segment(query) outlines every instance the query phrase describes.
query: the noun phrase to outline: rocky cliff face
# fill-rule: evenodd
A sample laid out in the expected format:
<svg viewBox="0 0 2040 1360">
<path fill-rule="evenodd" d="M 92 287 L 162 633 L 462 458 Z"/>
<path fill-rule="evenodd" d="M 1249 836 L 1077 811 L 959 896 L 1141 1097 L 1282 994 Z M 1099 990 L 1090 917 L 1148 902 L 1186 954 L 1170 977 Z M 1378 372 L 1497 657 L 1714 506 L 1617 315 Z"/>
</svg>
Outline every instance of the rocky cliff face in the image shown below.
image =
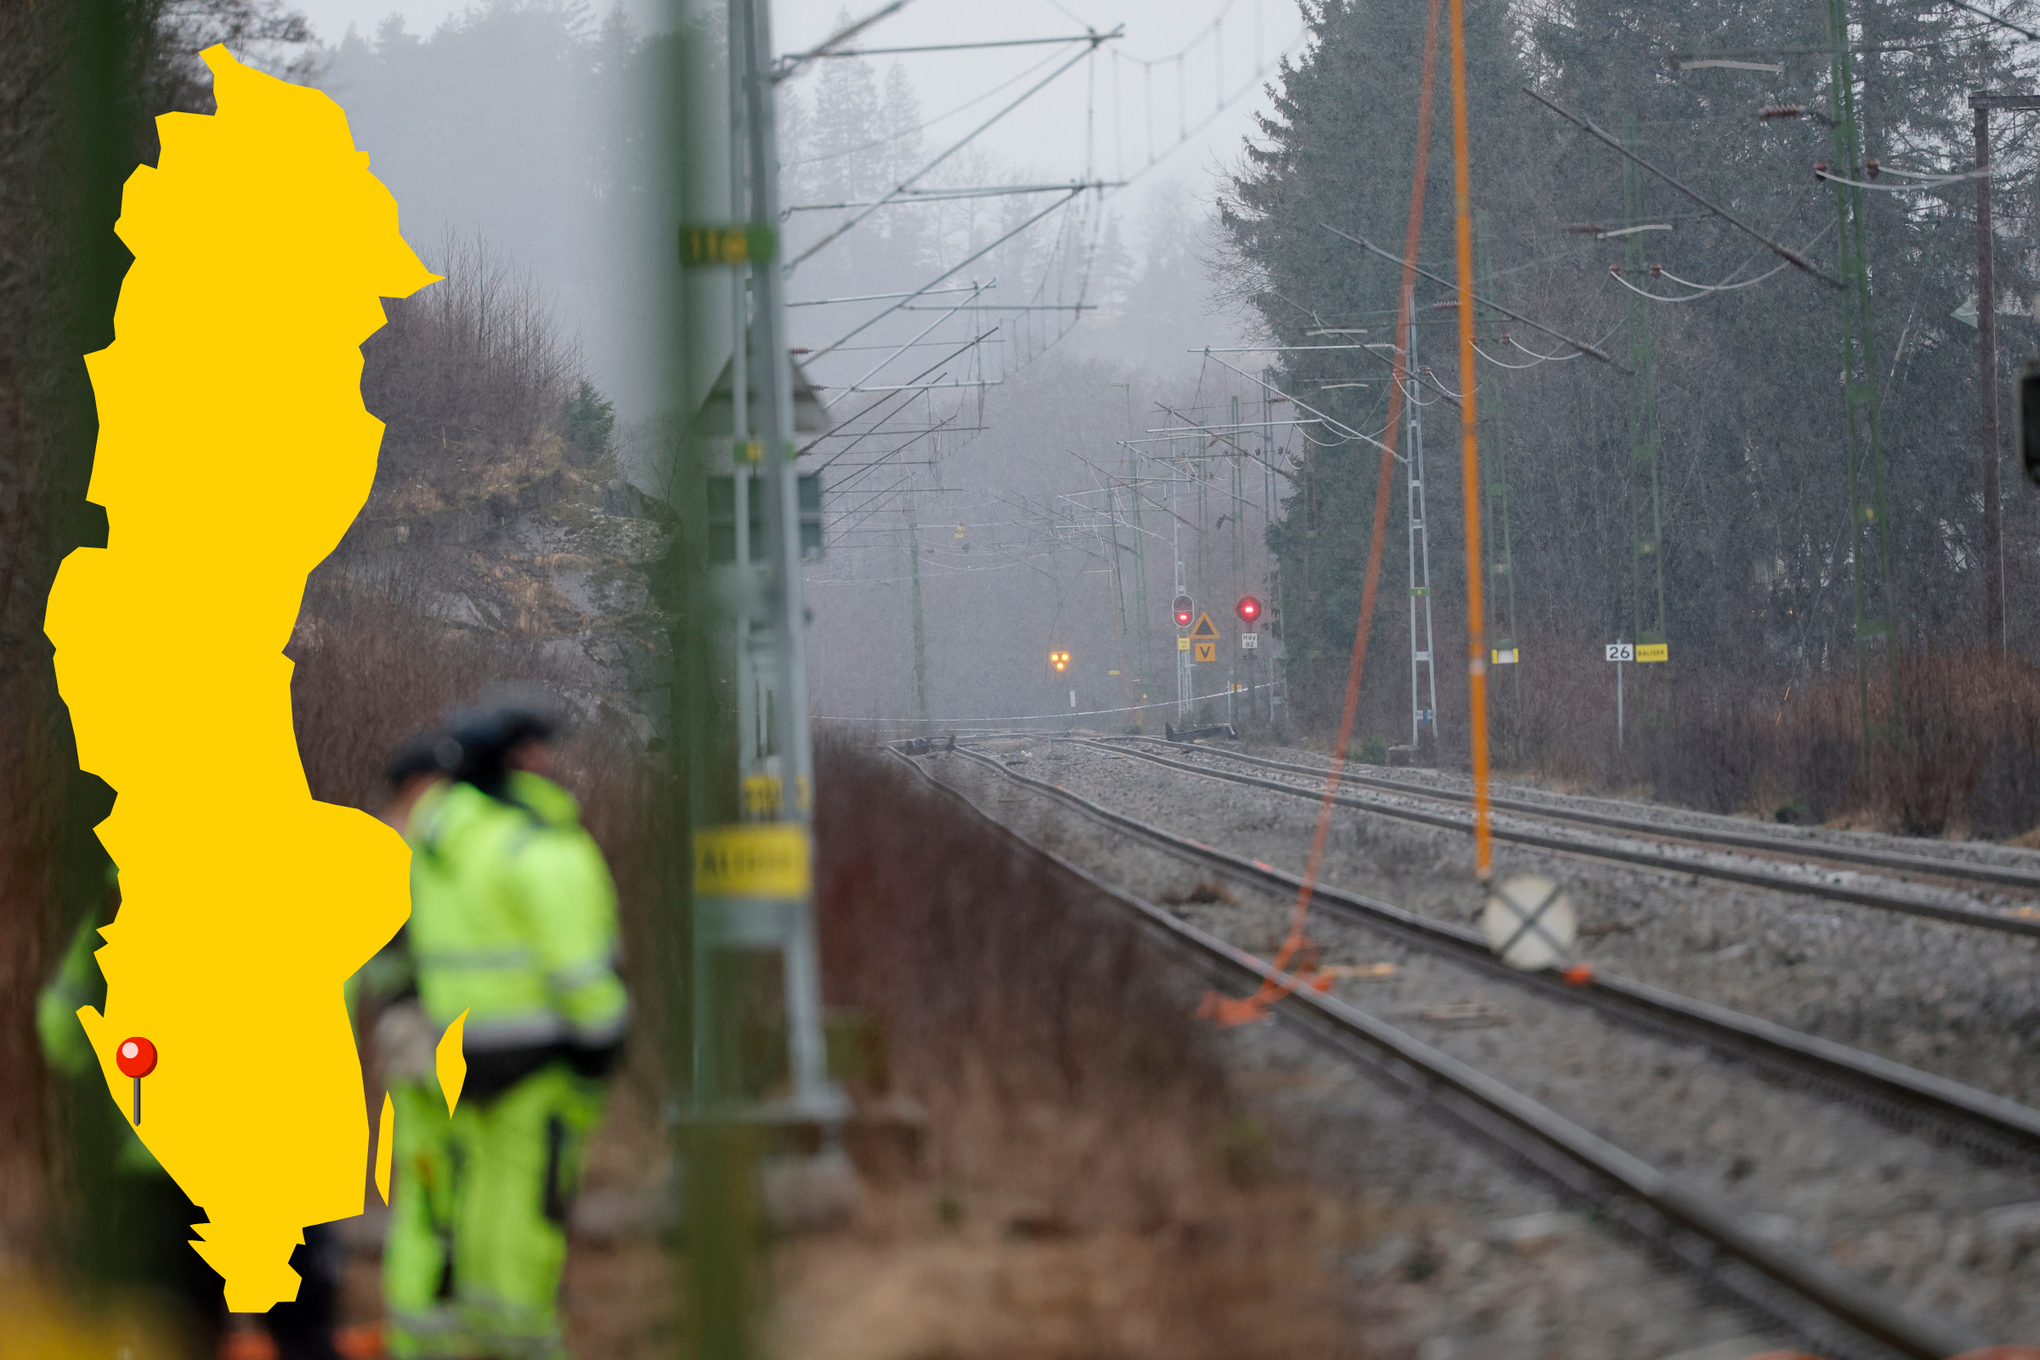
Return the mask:
<svg viewBox="0 0 2040 1360">
<path fill-rule="evenodd" d="M 655 566 L 670 548 L 677 521 L 670 509 L 625 481 L 611 451 L 609 409 L 546 332 L 529 296 L 473 276 L 489 264 L 455 255 L 446 279 L 410 303 L 389 304 L 390 324 L 365 346 L 364 397 L 388 424 L 370 500 L 334 553 L 312 574 L 289 653 L 299 664 L 296 689 L 300 744 L 315 791 L 341 802 L 374 802 L 374 772 L 391 746 L 493 683 L 522 682 L 562 699 L 580 728 L 638 750 L 651 741 L 668 664 L 664 622 L 651 593 Z"/>
<path fill-rule="evenodd" d="M 640 745 L 654 737 L 653 698 L 667 661 L 664 622 L 652 599 L 652 571 L 670 545 L 673 515 L 615 475 L 605 459 L 577 467 L 557 437 L 516 450 L 447 447 L 446 456 L 379 486 L 340 549 L 315 573 L 290 651 L 303 668 L 331 667 L 364 687 L 380 711 L 353 720 L 373 723 L 393 708 L 421 727 L 437 716 L 426 704 L 458 702 L 491 681 L 532 682 L 560 695 L 580 721 Z M 393 673 L 377 675 L 376 655 L 394 644 L 405 655 Z M 364 646 L 363 627 L 372 620 L 383 635 L 380 646 Z"/>
</svg>

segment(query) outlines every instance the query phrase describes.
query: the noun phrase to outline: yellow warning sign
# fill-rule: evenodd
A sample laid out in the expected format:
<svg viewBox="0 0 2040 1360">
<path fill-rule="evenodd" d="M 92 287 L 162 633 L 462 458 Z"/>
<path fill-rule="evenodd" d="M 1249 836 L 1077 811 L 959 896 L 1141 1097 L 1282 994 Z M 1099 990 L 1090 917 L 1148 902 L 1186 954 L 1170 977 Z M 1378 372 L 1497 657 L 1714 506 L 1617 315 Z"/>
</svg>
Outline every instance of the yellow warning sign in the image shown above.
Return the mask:
<svg viewBox="0 0 2040 1360">
<path fill-rule="evenodd" d="M 782 822 L 727 825 L 699 830 L 695 837 L 695 893 L 702 897 L 786 899 L 804 897 L 811 888 L 810 847 L 807 831 L 799 824 Z"/>
<path fill-rule="evenodd" d="M 1196 641 L 1194 649 L 1194 663 L 1211 663 L 1216 661 L 1216 642 L 1206 641 Z"/>
<path fill-rule="evenodd" d="M 1668 643 L 1650 644 L 1639 644 L 1635 648 L 1635 662 L 1642 663 L 1668 661 Z"/>
<path fill-rule="evenodd" d="M 1200 613 L 1188 636 L 1194 640 L 1210 640 L 1215 642 L 1220 636 L 1207 611 Z"/>
<path fill-rule="evenodd" d="M 1179 636 L 1177 640 L 1179 651 L 1186 651 L 1191 650 L 1191 644 L 1190 639 L 1186 636 Z"/>
</svg>

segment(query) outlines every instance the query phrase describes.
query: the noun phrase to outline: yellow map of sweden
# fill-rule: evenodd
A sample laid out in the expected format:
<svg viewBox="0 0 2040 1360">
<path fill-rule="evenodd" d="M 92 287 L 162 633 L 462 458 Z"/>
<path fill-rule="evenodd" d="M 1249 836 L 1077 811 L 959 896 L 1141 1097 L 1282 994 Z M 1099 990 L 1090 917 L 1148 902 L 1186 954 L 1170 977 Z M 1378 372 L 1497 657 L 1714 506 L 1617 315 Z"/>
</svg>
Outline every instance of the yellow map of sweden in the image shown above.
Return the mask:
<svg viewBox="0 0 2040 1360">
<path fill-rule="evenodd" d="M 79 1012 L 116 1100 L 128 1112 L 133 1084 L 116 1067 L 116 1047 L 130 1035 L 150 1039 L 159 1059 L 142 1086 L 142 1141 L 208 1216 L 195 1247 L 225 1279 L 229 1308 L 257 1312 L 295 1296 L 299 1280 L 286 1262 L 305 1225 L 361 1213 L 369 1141 L 360 1070 L 343 997 L 344 982 L 405 920 L 407 851 L 396 834 L 365 813 L 312 801 L 294 741 L 287 644 L 310 569 L 329 553 L 366 500 L 383 428 L 360 401 L 361 343 L 385 321 L 378 298 L 406 296 L 434 280 L 399 236 L 397 209 L 330 98 L 243 67 L 217 45 L 203 54 L 214 75 L 218 114 L 162 116 L 160 169 L 139 168 L 126 184 L 118 233 L 137 257 L 119 296 L 114 344 L 87 358 L 101 420 L 90 497 L 108 510 L 109 548 L 72 553 L 50 596 L 46 625 L 84 766 L 117 789 L 117 807 L 98 832 L 120 871 L 123 903 L 97 956 L 108 983 L 105 1012 Z"/>
</svg>

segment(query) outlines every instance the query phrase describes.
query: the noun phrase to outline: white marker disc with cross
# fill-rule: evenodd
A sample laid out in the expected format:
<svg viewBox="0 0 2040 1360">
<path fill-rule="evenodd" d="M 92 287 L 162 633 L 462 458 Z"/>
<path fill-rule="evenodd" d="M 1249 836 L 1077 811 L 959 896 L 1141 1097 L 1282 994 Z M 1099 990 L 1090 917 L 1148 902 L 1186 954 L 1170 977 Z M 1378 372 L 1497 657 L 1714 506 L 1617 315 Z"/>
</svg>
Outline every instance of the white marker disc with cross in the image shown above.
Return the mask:
<svg viewBox="0 0 2040 1360">
<path fill-rule="evenodd" d="M 1576 923 L 1571 903 L 1554 881 L 1537 875 L 1521 875 L 1501 883 L 1488 897 L 1481 925 L 1492 950 L 1508 966 L 1525 971 L 1540 970 L 1566 960 L 1576 936 Z"/>
</svg>

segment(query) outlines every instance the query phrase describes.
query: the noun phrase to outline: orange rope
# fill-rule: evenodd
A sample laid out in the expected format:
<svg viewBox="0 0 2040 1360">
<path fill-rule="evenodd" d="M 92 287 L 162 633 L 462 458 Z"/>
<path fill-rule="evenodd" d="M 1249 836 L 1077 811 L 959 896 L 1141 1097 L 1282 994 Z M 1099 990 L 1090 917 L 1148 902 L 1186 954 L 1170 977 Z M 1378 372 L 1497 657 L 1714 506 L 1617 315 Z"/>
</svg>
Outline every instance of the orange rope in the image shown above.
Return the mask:
<svg viewBox="0 0 2040 1360">
<path fill-rule="evenodd" d="M 1283 973 L 1307 942 L 1303 932 L 1327 840 L 1330 821 L 1349 748 L 1380 577 L 1388 509 L 1393 489 L 1395 444 L 1399 430 L 1407 371 L 1404 343 L 1413 306 L 1415 273 L 1427 181 L 1434 80 L 1442 0 L 1430 0 L 1422 71 L 1417 143 L 1405 247 L 1390 409 L 1380 460 L 1372 535 L 1360 614 L 1353 644 L 1340 725 L 1302 881 L 1286 937 L 1273 963 Z M 1208 992 L 1199 1004 L 1198 1015 L 1228 1027 L 1263 1018 L 1271 1005 L 1301 982 L 1323 991 L 1331 979 L 1311 978 L 1315 965 L 1278 980 L 1266 980 L 1252 996 L 1239 999 Z M 1478 757 L 1485 762 L 1484 723 Z M 1485 782 L 1480 785 L 1484 808 Z"/>
<path fill-rule="evenodd" d="M 1479 454 L 1476 401 L 1477 377 L 1475 349 L 1474 283 L 1463 10 L 1464 0 L 1450 0 L 1451 80 L 1453 113 L 1455 222 L 1458 290 L 1464 520 L 1468 622 L 1470 728 L 1477 878 L 1484 888 L 1491 875 L 1488 730 L 1486 692 L 1488 662 L 1482 581 Z"/>
</svg>

